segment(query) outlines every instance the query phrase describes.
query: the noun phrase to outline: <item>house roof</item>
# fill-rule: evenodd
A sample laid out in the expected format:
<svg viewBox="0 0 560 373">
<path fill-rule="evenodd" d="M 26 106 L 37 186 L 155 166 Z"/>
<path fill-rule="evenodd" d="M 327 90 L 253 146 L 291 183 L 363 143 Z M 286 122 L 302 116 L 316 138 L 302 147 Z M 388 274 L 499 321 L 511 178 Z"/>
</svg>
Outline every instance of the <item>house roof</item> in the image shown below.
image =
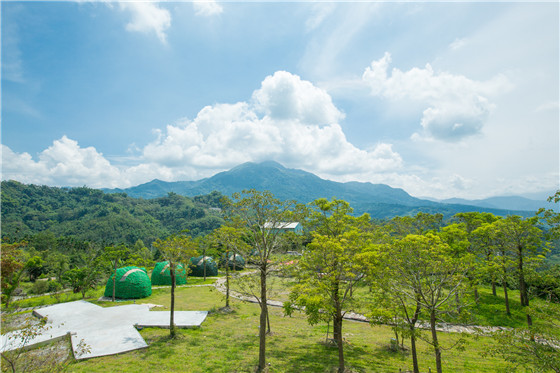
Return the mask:
<svg viewBox="0 0 560 373">
<path fill-rule="evenodd" d="M 294 229 L 301 223 L 297 222 L 277 222 L 273 223 L 271 222 L 267 222 L 264 224 L 264 228 L 267 229 L 275 228 L 278 229 Z"/>
</svg>

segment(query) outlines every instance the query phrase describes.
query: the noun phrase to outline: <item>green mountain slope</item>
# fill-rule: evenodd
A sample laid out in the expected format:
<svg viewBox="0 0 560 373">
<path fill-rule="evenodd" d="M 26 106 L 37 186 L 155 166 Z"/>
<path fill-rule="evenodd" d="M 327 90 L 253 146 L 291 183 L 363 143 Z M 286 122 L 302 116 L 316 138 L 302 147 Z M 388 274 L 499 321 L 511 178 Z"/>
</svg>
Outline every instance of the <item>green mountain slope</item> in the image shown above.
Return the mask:
<svg viewBox="0 0 560 373">
<path fill-rule="evenodd" d="M 124 192 L 133 197 L 146 198 L 154 198 L 172 192 L 191 197 L 217 191 L 225 195 L 229 195 L 246 189 L 269 190 L 277 197 L 281 199 L 293 199 L 305 204 L 319 198 L 330 198 L 334 197 L 348 201 L 357 213 L 369 212 L 372 217 L 380 219 L 393 217 L 399 215 L 410 215 L 421 211 L 433 213 L 441 211 L 447 218 L 458 212 L 471 211 L 485 211 L 500 215 L 505 215 L 514 213 L 527 216 L 533 214 L 520 211 L 507 211 L 489 206 L 466 206 L 462 204 L 449 204 L 419 199 L 411 196 L 402 189 L 393 188 L 388 185 L 356 182 L 341 183 L 322 179 L 311 173 L 295 169 L 289 169 L 276 162 L 269 161 L 260 163 L 246 163 L 208 178 L 197 181 L 179 182 L 167 182 L 156 180 L 134 187 L 122 190 L 104 190 L 108 193 L 117 192 Z"/>
<path fill-rule="evenodd" d="M 147 200 L 129 197 L 125 194 L 106 194 L 99 190 L 82 187 L 78 188 L 58 188 L 45 186 L 25 185 L 15 181 L 2 181 L 1 198 L 2 217 L 1 224 L 2 236 L 14 240 L 26 238 L 40 232 L 49 231 L 58 236 L 74 237 L 80 240 L 103 242 L 110 244 L 123 242 L 131 244 L 140 239 L 148 244 L 157 239 L 188 229 L 192 235 L 203 234 L 210 232 L 223 223 L 222 219 L 209 211 L 208 206 L 181 195 L 171 193 L 165 196 Z"/>
</svg>

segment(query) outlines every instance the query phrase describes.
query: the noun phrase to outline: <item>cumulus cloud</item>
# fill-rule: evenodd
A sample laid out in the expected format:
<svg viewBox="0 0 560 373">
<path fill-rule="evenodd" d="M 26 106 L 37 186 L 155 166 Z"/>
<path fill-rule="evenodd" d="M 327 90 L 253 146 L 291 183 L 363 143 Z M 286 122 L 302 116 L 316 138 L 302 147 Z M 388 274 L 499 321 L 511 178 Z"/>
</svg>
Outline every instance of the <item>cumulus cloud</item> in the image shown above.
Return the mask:
<svg viewBox="0 0 560 373">
<path fill-rule="evenodd" d="M 171 26 L 171 17 L 170 12 L 166 9 L 160 8 L 157 3 L 149 2 L 121 2 L 120 5 L 121 9 L 131 12 L 132 19 L 126 26 L 126 30 L 134 32 L 151 33 L 155 33 L 158 38 L 163 44 L 167 44 L 167 39 L 166 30 Z"/>
<path fill-rule="evenodd" d="M 120 171 L 106 159 L 93 147 L 81 148 L 76 141 L 64 136 L 60 139 L 54 141 L 52 145 L 40 153 L 36 162 L 29 153 L 16 154 L 7 146 L 2 145 L 2 169 L 3 179 L 13 179 L 21 182 L 62 186 L 74 186 L 87 185 L 93 187 L 115 186 L 120 183 Z"/>
<path fill-rule="evenodd" d="M 195 12 L 196 16 L 204 16 L 208 17 L 217 15 L 223 13 L 223 7 L 214 0 L 194 0 L 193 5 Z"/>
<path fill-rule="evenodd" d="M 452 74 L 445 72 L 435 73 L 429 63 L 423 68 L 413 68 L 405 72 L 395 68 L 388 75 L 388 69 L 391 62 L 391 56 L 387 51 L 381 59 L 373 61 L 363 74 L 362 79 L 370 86 L 372 94 L 394 100 L 408 99 L 428 106 L 423 112 L 421 124 L 426 134 L 437 139 L 447 141 L 457 141 L 480 132 L 494 105 L 489 99 L 511 88 L 511 84 L 505 76 L 499 75 L 487 81 L 482 82 L 469 79 L 465 76 Z"/>
<path fill-rule="evenodd" d="M 292 120 L 297 119 L 304 123 L 318 125 L 336 123 L 345 116 L 335 107 L 329 94 L 325 91 L 315 86 L 311 83 L 303 80 L 298 76 L 285 71 L 278 71 L 274 75 L 266 77 L 262 83 L 261 88 L 253 93 L 253 99 L 256 109 L 261 111 L 273 119 L 278 120 Z"/>
<path fill-rule="evenodd" d="M 365 176 L 398 170 L 402 165 L 402 159 L 390 144 L 381 143 L 368 150 L 358 148 L 348 141 L 338 121 L 345 116 L 335 107 L 328 93 L 295 75 L 285 72 L 278 72 L 265 78 L 260 88 L 255 90 L 250 100 L 231 104 L 217 104 L 203 108 L 193 120 L 183 119 L 157 132 L 155 140 L 141 148 L 137 165 L 115 166 L 93 147 L 82 148 L 74 141 L 65 136 L 53 142 L 52 146 L 40 153 L 36 162 L 28 153 L 17 154 L 4 146 L 3 163 L 3 179 L 12 178 L 23 182 L 56 185 L 104 187 L 126 187 L 139 184 L 157 178 L 169 181 L 200 179 L 248 161 L 276 160 L 288 167 L 301 168 L 327 178 L 344 181 L 353 180 L 364 180 Z"/>
</svg>

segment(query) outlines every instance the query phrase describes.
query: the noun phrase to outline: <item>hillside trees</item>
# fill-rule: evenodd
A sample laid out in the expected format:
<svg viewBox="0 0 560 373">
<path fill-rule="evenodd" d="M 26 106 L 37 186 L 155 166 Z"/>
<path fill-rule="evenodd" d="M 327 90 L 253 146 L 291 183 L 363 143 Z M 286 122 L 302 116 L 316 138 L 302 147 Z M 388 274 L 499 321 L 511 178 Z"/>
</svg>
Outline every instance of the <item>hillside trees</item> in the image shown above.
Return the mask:
<svg viewBox="0 0 560 373">
<path fill-rule="evenodd" d="M 174 194 L 154 199 L 138 199 L 130 197 L 123 193 L 106 194 L 101 191 L 84 187 L 78 188 L 59 188 L 43 186 L 27 185 L 14 181 L 3 181 L 1 191 L 2 219 L 1 224 L 2 237 L 8 237 L 12 243 L 25 239 L 40 251 L 53 248 L 58 243 L 56 237 L 65 236 L 84 241 L 97 242 L 104 246 L 122 242 L 130 246 L 140 239 L 149 245 L 158 238 L 163 238 L 187 228 L 194 235 L 204 235 L 223 224 L 223 219 L 217 214 L 209 212 L 206 200 L 212 201 L 217 198 L 215 194 L 205 200 L 203 195 L 198 203 L 187 197 Z"/>
<path fill-rule="evenodd" d="M 261 192 L 254 190 L 246 190 L 241 193 L 234 193 L 231 199 L 224 199 L 223 204 L 229 221 L 238 221 L 242 223 L 247 232 L 247 238 L 256 251 L 254 258 L 259 277 L 260 287 L 260 294 L 258 298 L 260 306 L 259 353 L 258 372 L 262 371 L 266 365 L 266 332 L 268 316 L 267 291 L 267 280 L 272 270 L 272 265 L 270 261 L 272 254 L 278 251 L 282 244 L 282 229 L 277 229 L 287 222 L 296 221 L 302 218 L 301 209 L 294 201 L 280 201 L 267 191 Z"/>
</svg>

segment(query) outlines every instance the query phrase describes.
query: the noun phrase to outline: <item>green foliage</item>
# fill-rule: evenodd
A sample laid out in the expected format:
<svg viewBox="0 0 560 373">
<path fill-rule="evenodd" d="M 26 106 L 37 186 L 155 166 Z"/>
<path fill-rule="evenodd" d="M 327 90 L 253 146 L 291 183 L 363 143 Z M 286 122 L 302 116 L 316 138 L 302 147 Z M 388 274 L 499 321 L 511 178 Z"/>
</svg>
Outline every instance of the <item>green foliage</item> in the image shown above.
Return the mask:
<svg viewBox="0 0 560 373">
<path fill-rule="evenodd" d="M 123 242 L 131 245 L 140 240 L 149 243 L 188 228 L 193 235 L 207 234 L 224 223 L 218 215 L 209 213 L 206 205 L 186 197 L 171 193 L 168 196 L 149 200 L 132 198 L 123 193 L 117 194 L 105 194 L 101 191 L 84 187 L 78 188 L 58 188 L 45 186 L 27 185 L 14 181 L 2 181 L 1 196 L 2 218 L 1 225 L 2 235 L 12 242 L 31 236 L 30 244 L 41 251 L 60 248 L 61 244 L 56 237 L 66 236 L 85 241 L 101 242 L 105 245 Z M 217 198 L 215 194 L 210 199 Z"/>
<path fill-rule="evenodd" d="M 25 269 L 25 262 L 23 248 L 28 244 L 24 241 L 10 244 L 5 242 L 2 243 L 1 248 L 1 269 L 0 273 L 1 277 L 2 302 L 8 307 L 13 293 L 18 286 Z"/>
</svg>

